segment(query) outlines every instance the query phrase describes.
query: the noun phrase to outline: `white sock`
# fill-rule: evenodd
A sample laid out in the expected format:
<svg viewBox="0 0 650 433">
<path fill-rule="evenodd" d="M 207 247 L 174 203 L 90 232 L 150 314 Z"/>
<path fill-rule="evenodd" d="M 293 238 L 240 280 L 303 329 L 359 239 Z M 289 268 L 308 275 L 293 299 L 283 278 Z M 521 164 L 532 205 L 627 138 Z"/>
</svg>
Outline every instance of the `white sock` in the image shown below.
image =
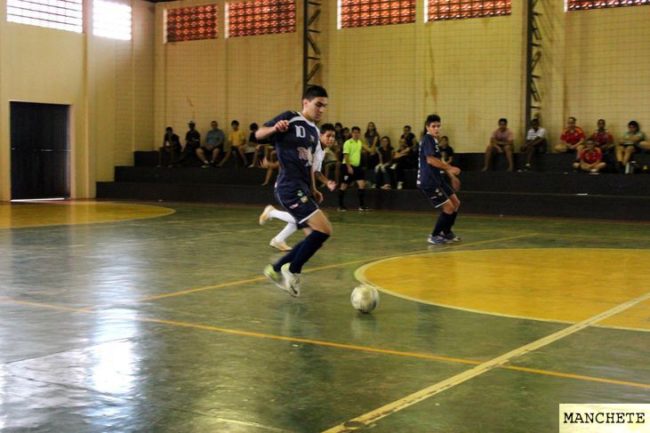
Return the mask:
<svg viewBox="0 0 650 433">
<path fill-rule="evenodd" d="M 293 233 L 297 231 L 297 226 L 294 222 L 290 222 L 276 235 L 274 239 L 279 242 L 285 242 Z M 287 215 L 289 215 L 288 212 Z"/>
<path fill-rule="evenodd" d="M 284 211 L 280 211 L 276 209 L 274 209 L 269 213 L 269 217 L 281 220 L 288 223 L 292 223 L 295 224 L 295 220 L 288 212 Z"/>
</svg>

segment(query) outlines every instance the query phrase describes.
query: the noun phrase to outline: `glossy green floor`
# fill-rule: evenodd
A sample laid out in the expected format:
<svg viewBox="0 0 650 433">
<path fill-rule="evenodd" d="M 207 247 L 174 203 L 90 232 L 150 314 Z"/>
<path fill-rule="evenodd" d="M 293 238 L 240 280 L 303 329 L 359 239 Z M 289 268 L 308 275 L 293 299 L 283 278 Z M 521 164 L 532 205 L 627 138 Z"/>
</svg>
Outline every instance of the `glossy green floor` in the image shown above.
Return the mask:
<svg viewBox="0 0 650 433">
<path fill-rule="evenodd" d="M 376 260 L 418 252 L 436 254 L 465 251 L 549 248 L 567 250 L 564 267 L 548 270 L 560 278 L 585 267 L 596 280 L 604 263 L 581 263 L 580 248 L 650 250 L 649 224 L 460 216 L 456 227 L 464 242 L 431 250 L 424 241 L 432 223 L 432 215 L 382 212 L 330 214 L 336 233 L 305 268 L 303 295 L 295 300 L 266 282 L 259 273 L 264 265 L 279 256 L 266 245 L 282 223 L 257 224 L 258 208 L 166 203 L 158 216 L 147 207 L 147 218 L 96 223 L 52 220 L 48 226 L 21 227 L 18 215 L 0 234 L 0 432 L 310 432 L 366 430 L 383 433 L 557 432 L 559 403 L 650 403 L 650 311 L 648 298 L 630 295 L 635 304 L 578 328 L 575 321 L 532 320 L 436 306 L 382 293 L 380 307 L 371 315 L 359 315 L 349 304 L 349 293 L 357 283 L 353 274 L 360 266 Z M 566 303 L 577 309 L 599 300 L 581 289 L 579 298 L 566 286 Z M 445 269 L 401 269 L 406 275 L 440 272 L 439 284 L 454 290 L 454 281 L 445 278 Z M 508 359 L 474 375 L 465 375 L 509 352 Z M 555 334 L 551 342 L 526 352 L 521 348 Z M 430 393 L 413 405 L 408 396 L 429 388 Z M 47 215 L 49 205 L 40 205 L 28 214 Z M 650 268 L 629 271 L 649 274 Z M 613 308 L 604 303 L 599 313 Z M 606 263 L 617 263 L 616 253 Z M 390 410 L 376 411 L 394 402 Z"/>
</svg>

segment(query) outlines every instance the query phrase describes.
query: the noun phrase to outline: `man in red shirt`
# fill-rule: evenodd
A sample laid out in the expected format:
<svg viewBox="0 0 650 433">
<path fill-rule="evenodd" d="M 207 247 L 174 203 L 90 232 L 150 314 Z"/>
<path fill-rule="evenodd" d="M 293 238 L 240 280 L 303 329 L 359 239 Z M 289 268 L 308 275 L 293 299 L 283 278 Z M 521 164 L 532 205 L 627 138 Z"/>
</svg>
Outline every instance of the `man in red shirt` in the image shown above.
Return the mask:
<svg viewBox="0 0 650 433">
<path fill-rule="evenodd" d="M 554 146 L 554 150 L 559 153 L 575 152 L 577 157 L 584 147 L 585 135 L 584 131 L 580 127 L 576 126 L 576 117 L 569 117 L 566 128 L 563 132 L 560 138 L 562 141 Z"/>
</svg>

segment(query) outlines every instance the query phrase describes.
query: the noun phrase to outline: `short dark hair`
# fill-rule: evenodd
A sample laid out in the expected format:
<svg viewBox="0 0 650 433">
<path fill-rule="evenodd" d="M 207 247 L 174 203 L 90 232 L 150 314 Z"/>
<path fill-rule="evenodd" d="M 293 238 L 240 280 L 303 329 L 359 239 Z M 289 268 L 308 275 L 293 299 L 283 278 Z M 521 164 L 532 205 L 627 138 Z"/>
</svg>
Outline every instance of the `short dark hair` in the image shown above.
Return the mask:
<svg viewBox="0 0 650 433">
<path fill-rule="evenodd" d="M 231 122 L 231 126 L 235 126 L 235 125 L 239 126 L 239 122 L 238 120 L 234 120 Z"/>
<path fill-rule="evenodd" d="M 410 125 L 404 125 L 403 129 L 404 128 L 407 128 L 412 129 Z"/>
<path fill-rule="evenodd" d="M 166 132 L 173 132 L 173 128 L 170 126 L 166 127 Z"/>
<path fill-rule="evenodd" d="M 628 123 L 628 127 L 630 126 L 635 127 L 638 131 L 640 128 L 640 126 L 638 122 L 634 120 L 632 120 Z"/>
<path fill-rule="evenodd" d="M 326 123 L 320 126 L 320 130 L 321 134 L 330 131 L 335 131 L 335 126 L 330 123 Z"/>
<path fill-rule="evenodd" d="M 249 125 L 249 129 L 255 131 L 259 129 L 259 127 L 257 123 L 254 122 Z"/>
<path fill-rule="evenodd" d="M 315 85 L 307 87 L 305 90 L 303 95 L 303 99 L 311 100 L 317 97 L 328 97 L 327 91 L 324 87 L 316 85 Z"/>
<path fill-rule="evenodd" d="M 359 132 L 361 132 L 361 131 L 360 127 L 356 126 L 353 126 L 351 129 L 352 132 L 356 131 L 355 130 Z"/>
<path fill-rule="evenodd" d="M 335 125 L 335 127 L 340 127 L 342 128 L 343 126 L 341 122 L 336 122 Z"/>
<path fill-rule="evenodd" d="M 431 114 L 426 117 L 425 125 L 427 126 L 434 122 L 441 122 L 441 119 L 439 115 L 435 114 Z"/>
<path fill-rule="evenodd" d="M 508 120 L 505 118 L 500 118 L 498 122 L 499 123 L 505 122 L 503 123 L 508 124 Z"/>
</svg>

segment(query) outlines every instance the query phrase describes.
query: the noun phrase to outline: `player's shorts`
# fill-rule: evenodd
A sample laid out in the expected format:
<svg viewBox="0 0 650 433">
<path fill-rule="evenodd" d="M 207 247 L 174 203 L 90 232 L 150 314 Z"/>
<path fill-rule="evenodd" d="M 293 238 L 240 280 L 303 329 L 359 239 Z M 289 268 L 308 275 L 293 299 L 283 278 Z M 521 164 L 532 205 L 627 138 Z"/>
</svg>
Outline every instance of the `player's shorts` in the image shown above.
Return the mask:
<svg viewBox="0 0 650 433">
<path fill-rule="evenodd" d="M 435 188 L 421 188 L 422 193 L 426 196 L 435 208 L 437 208 L 441 206 L 448 201 L 451 194 L 454 194 L 453 189 L 445 183 L 444 183 L 439 186 Z"/>
<path fill-rule="evenodd" d="M 299 189 L 292 193 L 281 193 L 276 190 L 275 195 L 277 200 L 282 206 L 295 220 L 298 228 L 304 228 L 308 226 L 307 222 L 319 209 L 318 205 L 308 192 Z"/>
<path fill-rule="evenodd" d="M 358 180 L 365 180 L 365 170 L 361 167 L 357 167 L 353 166 L 353 173 L 350 175 L 347 171 L 347 166 L 342 164 L 341 168 L 343 176 L 342 183 L 350 184 Z"/>
</svg>

